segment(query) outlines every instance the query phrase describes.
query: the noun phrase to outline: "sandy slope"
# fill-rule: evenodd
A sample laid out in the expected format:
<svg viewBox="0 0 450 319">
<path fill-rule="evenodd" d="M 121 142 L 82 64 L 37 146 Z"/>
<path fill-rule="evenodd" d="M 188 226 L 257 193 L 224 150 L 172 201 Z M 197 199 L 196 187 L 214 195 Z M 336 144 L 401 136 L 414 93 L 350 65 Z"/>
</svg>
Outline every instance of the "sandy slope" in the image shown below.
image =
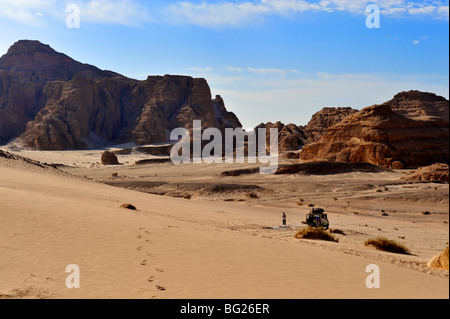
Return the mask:
<svg viewBox="0 0 450 319">
<path fill-rule="evenodd" d="M 441 247 L 423 249 L 417 244 L 418 257 L 398 257 L 391 254 L 379 253 L 362 246 L 359 242 L 364 237 L 358 230 L 363 228 L 361 218 L 367 218 L 371 228 L 386 227 L 386 219 L 364 217 L 353 215 L 331 215 L 337 225 L 355 229 L 355 235 L 343 238 L 339 244 L 296 240 L 291 237 L 300 226 L 295 222 L 288 230 L 266 229 L 279 223 L 281 208 L 262 203 L 254 204 L 205 200 L 189 200 L 151 195 L 109 186 L 45 170 L 11 166 L 6 161 L 0 164 L 0 298 L 222 298 L 449 298 L 448 272 L 427 272 L 420 263 Z M 410 227 L 419 242 L 426 236 L 432 237 L 437 246 L 448 237 L 448 229 L 434 222 L 435 231 L 425 232 L 411 227 L 411 221 L 406 218 L 397 220 L 396 226 L 405 231 Z M 373 263 L 378 264 L 381 270 L 381 289 L 366 289 L 366 266 Z M 68 264 L 78 264 L 81 270 L 81 289 L 67 289 L 65 268 Z M 289 218 L 299 222 L 307 209 L 290 210 Z M 131 203 L 138 207 L 136 212 L 118 208 L 123 203 Z"/>
</svg>

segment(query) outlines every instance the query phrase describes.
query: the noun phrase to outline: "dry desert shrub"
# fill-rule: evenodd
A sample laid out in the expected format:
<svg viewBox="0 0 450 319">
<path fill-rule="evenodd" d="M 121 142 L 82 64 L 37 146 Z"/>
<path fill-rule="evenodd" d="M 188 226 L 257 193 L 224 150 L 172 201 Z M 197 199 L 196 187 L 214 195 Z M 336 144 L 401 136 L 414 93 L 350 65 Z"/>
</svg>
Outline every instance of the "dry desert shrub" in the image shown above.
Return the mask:
<svg viewBox="0 0 450 319">
<path fill-rule="evenodd" d="M 447 246 L 443 252 L 435 256 L 428 262 L 427 266 L 430 268 L 440 269 L 444 269 L 449 270 L 449 247 L 447 244 Z"/>
<path fill-rule="evenodd" d="M 409 255 L 410 253 L 409 249 L 400 243 L 388 239 L 384 237 L 379 237 L 375 239 L 372 239 L 374 238 L 369 239 L 365 242 L 365 246 L 372 246 L 376 248 L 378 250 L 384 251 L 401 254 L 405 254 Z"/>
<path fill-rule="evenodd" d="M 120 207 L 123 208 L 131 210 L 137 210 L 135 206 L 131 204 L 124 204 Z"/>
<path fill-rule="evenodd" d="M 328 232 L 326 231 L 325 231 L 323 227 L 317 228 L 310 227 L 300 230 L 294 237 L 294 238 L 301 239 L 308 239 L 321 240 L 337 242 L 340 241 Z"/>
<path fill-rule="evenodd" d="M 339 229 L 330 229 L 330 233 L 333 234 L 339 234 L 345 236 L 346 236 L 345 232 Z"/>
</svg>

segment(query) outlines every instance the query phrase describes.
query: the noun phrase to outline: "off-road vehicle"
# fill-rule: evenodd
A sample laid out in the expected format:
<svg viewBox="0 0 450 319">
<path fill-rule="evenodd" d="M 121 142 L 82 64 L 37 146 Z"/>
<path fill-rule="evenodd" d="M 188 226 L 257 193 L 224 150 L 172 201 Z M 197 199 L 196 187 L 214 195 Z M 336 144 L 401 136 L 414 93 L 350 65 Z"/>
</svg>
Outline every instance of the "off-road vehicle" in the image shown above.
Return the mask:
<svg viewBox="0 0 450 319">
<path fill-rule="evenodd" d="M 323 209 L 319 208 L 314 208 L 306 217 L 306 221 L 307 225 L 311 227 L 316 228 L 322 227 L 327 230 L 329 229 L 329 221 L 327 215 L 328 214 L 325 214 Z"/>
</svg>

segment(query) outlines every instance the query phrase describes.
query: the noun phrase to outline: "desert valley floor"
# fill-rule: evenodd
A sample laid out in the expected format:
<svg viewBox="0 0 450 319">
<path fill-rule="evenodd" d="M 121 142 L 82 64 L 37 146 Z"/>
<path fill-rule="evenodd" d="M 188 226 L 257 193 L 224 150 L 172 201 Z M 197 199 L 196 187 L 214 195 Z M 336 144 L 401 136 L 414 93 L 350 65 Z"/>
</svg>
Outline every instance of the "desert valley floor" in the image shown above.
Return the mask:
<svg viewBox="0 0 450 319">
<path fill-rule="evenodd" d="M 326 175 L 262 175 L 258 174 L 227 177 L 221 175 L 223 171 L 256 167 L 251 164 L 229 165 L 190 164 L 178 166 L 167 163 L 134 166 L 135 157 L 118 156 L 123 165 L 105 167 L 97 164 L 102 151 L 44 152 L 19 151 L 17 155 L 48 163 L 60 164 L 57 169 L 39 166 L 19 160 L 0 159 L 0 298 L 284 298 L 449 298 L 449 271 L 428 269 L 426 263 L 445 248 L 449 240 L 449 184 L 410 182 L 400 179 L 410 170 L 367 173 L 360 172 Z M 306 225 L 302 223 L 313 205 L 326 209 L 332 228 L 341 230 L 345 235 L 337 235 L 339 243 L 298 239 L 293 236 Z M 364 245 L 365 240 L 379 236 L 395 240 L 410 248 L 411 255 L 402 255 L 378 251 Z M 66 267 L 71 264 L 79 265 L 81 274 L 81 289 L 66 288 Z M 367 276 L 366 267 L 371 264 L 379 265 L 381 275 L 381 289 L 368 289 L 365 284 Z M 287 228 L 280 227 L 282 212 L 287 214 Z M 133 204 L 137 211 L 120 208 L 124 204 Z M 253 192 L 258 198 L 249 197 Z"/>
</svg>

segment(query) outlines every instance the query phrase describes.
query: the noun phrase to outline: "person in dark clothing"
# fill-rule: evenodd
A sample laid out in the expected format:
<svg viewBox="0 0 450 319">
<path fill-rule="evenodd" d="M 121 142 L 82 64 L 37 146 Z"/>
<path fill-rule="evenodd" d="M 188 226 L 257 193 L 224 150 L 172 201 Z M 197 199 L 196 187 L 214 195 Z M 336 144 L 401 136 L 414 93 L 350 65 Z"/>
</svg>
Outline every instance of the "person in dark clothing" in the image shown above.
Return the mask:
<svg viewBox="0 0 450 319">
<path fill-rule="evenodd" d="M 283 226 L 286 226 L 287 218 L 286 214 L 283 212 L 282 220 L 283 222 Z"/>
</svg>

